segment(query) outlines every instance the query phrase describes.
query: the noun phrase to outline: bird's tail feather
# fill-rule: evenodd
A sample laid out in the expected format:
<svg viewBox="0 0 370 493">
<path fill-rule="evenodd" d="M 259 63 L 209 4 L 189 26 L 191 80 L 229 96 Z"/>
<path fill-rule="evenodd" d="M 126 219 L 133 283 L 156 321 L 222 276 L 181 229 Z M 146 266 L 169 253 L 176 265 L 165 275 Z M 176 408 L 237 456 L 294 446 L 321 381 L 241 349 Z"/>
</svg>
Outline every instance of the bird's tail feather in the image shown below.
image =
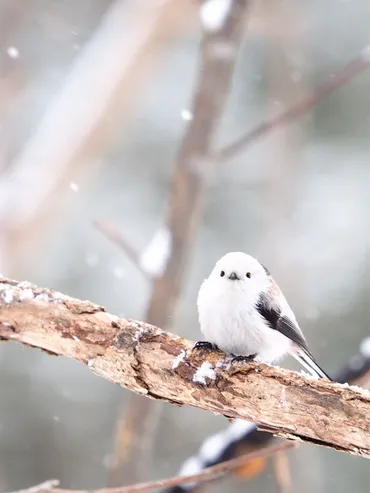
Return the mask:
<svg viewBox="0 0 370 493">
<path fill-rule="evenodd" d="M 293 355 L 294 358 L 313 376 L 321 378 L 325 378 L 332 382 L 332 380 L 321 368 L 316 362 L 311 354 L 306 350 L 302 348 L 297 348 Z"/>
</svg>

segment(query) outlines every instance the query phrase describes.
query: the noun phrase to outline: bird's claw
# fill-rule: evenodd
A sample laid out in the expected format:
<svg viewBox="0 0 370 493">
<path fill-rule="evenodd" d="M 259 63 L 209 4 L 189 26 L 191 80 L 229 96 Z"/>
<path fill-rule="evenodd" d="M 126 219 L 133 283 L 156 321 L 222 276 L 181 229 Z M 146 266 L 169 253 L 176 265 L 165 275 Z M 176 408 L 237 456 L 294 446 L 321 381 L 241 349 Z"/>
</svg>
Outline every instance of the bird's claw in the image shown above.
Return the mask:
<svg viewBox="0 0 370 493">
<path fill-rule="evenodd" d="M 237 362 L 241 362 L 246 363 L 254 360 L 257 355 L 256 352 L 255 354 L 247 355 L 249 356 L 240 355 L 234 356 L 236 355 L 232 355 L 232 363 Z"/>
<path fill-rule="evenodd" d="M 208 351 L 212 351 L 219 350 L 218 346 L 207 341 L 199 341 L 194 345 L 193 349 L 203 349 Z"/>
</svg>

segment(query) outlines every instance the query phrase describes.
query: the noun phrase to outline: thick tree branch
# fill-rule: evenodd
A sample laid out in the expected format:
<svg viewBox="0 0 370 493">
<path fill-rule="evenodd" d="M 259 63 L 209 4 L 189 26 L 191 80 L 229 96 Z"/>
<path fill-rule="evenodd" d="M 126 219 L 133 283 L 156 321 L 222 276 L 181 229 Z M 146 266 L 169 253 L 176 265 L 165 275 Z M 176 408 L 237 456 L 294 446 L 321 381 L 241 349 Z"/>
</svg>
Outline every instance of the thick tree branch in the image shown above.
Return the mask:
<svg viewBox="0 0 370 493">
<path fill-rule="evenodd" d="M 189 470 L 187 466 L 188 462 L 198 464 L 202 470 L 211 465 L 215 465 L 223 462 L 225 457 L 232 458 L 238 457 L 245 454 L 250 451 L 254 451 L 258 449 L 264 448 L 277 440 L 271 433 L 260 431 L 251 423 L 244 421 L 244 429 L 240 427 L 240 421 L 235 421 L 225 429 L 216 434 L 206 437 L 199 447 L 198 453 L 185 460 L 181 469 L 180 474 L 184 471 Z M 369 386 L 370 356 L 370 337 L 366 337 L 360 343 L 358 352 L 352 357 L 348 361 L 345 366 L 338 371 L 334 377 L 335 381 L 342 383 L 348 383 L 352 385 L 359 385 L 365 387 Z M 236 470 L 237 476 L 244 479 L 248 479 L 262 472 L 267 464 L 267 459 L 259 458 L 252 461 L 247 460 L 244 465 Z M 180 487 L 167 489 L 165 493 L 172 493 L 189 492 L 198 493 L 203 490 L 204 484 L 196 483 Z M 211 454 L 207 461 L 207 444 L 218 443 L 217 448 L 213 445 Z M 282 470 L 283 476 L 288 479 L 287 471 Z"/>
<path fill-rule="evenodd" d="M 0 278 L 0 339 L 14 340 L 43 349 L 54 354 L 66 356 L 85 364 L 96 374 L 141 395 L 178 405 L 186 404 L 231 417 L 252 420 L 264 429 L 284 437 L 322 445 L 365 457 L 370 457 L 370 394 L 362 389 L 320 380 L 309 379 L 292 372 L 254 363 L 246 364 L 231 364 L 230 359 L 221 352 L 206 353 L 201 350 L 192 350 L 192 343 L 146 323 L 122 319 L 105 312 L 104 308 L 86 301 L 77 300 L 27 283 Z"/>
</svg>

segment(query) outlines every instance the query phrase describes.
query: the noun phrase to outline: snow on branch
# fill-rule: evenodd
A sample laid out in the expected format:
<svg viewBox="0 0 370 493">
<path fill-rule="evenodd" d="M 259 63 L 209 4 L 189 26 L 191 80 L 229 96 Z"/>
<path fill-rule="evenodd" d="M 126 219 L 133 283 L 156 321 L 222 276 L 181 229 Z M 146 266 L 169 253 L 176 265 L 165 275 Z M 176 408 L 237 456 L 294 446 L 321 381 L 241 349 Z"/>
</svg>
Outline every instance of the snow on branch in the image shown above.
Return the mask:
<svg viewBox="0 0 370 493">
<path fill-rule="evenodd" d="M 177 405 L 189 405 L 229 417 L 244 419 L 255 422 L 259 427 L 283 437 L 322 445 L 365 457 L 370 457 L 370 393 L 358 387 L 307 378 L 292 372 L 252 362 L 247 364 L 232 363 L 229 357 L 220 351 L 208 352 L 193 349 L 193 343 L 175 335 L 143 322 L 119 318 L 106 312 L 104 308 L 87 301 L 77 300 L 45 288 L 40 288 L 27 282 L 18 282 L 0 277 L 0 339 L 17 341 L 55 354 L 69 357 L 86 365 L 97 375 L 141 395 Z M 207 371 L 199 370 L 206 365 Z"/>
</svg>

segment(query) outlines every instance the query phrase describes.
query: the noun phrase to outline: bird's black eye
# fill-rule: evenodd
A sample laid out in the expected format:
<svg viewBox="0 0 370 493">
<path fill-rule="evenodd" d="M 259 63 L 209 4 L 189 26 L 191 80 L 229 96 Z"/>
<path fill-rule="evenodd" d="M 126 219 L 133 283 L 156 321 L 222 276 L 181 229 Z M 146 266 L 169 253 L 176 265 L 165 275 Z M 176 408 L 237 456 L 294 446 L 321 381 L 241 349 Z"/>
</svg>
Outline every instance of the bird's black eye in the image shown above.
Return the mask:
<svg viewBox="0 0 370 493">
<path fill-rule="evenodd" d="M 225 271 L 222 270 L 220 273 L 220 276 L 223 277 L 225 276 Z"/>
<path fill-rule="evenodd" d="M 251 278 L 251 272 L 247 272 L 246 275 L 247 278 Z"/>
</svg>

